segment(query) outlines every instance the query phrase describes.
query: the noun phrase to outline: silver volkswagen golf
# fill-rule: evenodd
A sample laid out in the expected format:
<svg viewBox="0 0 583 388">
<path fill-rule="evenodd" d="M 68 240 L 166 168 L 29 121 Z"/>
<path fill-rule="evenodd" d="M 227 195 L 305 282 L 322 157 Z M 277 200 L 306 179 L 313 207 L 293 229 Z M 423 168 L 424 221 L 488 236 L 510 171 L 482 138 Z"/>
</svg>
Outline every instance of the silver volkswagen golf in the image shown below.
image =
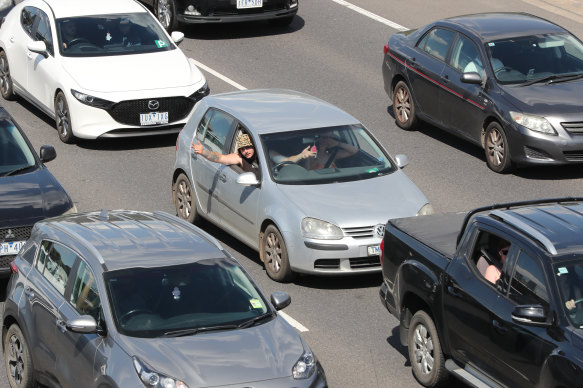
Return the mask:
<svg viewBox="0 0 583 388">
<path fill-rule="evenodd" d="M 213 238 L 193 225 L 163 212 L 101 211 L 60 217 L 38 222 L 33 229 L 31 237 L 11 264 L 12 272 L 8 287 L 2 330 L 3 349 L 9 383 L 12 388 L 35 387 L 37 382 L 50 387 L 147 387 L 151 388 L 240 387 L 327 387 L 322 367 L 301 337 L 277 312 L 292 301 L 286 293 L 275 292 L 267 300 L 240 264 Z"/>
<path fill-rule="evenodd" d="M 290 281 L 295 272 L 333 275 L 380 272 L 379 246 L 387 219 L 433 213 L 433 209 L 422 192 L 401 170 L 408 162 L 403 154 L 393 159 L 376 139 L 357 119 L 333 105 L 312 96 L 290 90 L 250 90 L 207 96 L 200 101 L 178 139 L 172 183 L 173 200 L 178 216 L 193 223 L 201 217 L 209 220 L 258 251 L 269 276 L 276 281 Z M 250 145 L 254 148 L 253 169 L 245 168 L 245 163 L 225 164 L 216 162 L 237 160 L 236 154 Z M 243 148 L 237 143 L 243 138 Z M 230 156 L 220 160 L 219 155 Z"/>
</svg>

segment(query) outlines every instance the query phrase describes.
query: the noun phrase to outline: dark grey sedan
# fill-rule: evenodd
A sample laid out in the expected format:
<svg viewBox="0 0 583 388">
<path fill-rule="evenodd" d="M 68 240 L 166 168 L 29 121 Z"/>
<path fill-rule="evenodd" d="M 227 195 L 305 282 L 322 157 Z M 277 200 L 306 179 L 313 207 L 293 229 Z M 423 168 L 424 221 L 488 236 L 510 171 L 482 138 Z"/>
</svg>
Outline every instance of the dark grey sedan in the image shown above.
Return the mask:
<svg viewBox="0 0 583 388">
<path fill-rule="evenodd" d="M 276 292 L 267 300 L 243 268 L 214 238 L 192 225 L 169 214 L 106 210 L 50 219 L 36 223 L 31 237 L 12 263 L 12 274 L 8 287 L 2 329 L 3 350 L 10 387 L 34 387 L 37 382 L 52 387 L 144 387 L 161 388 L 230 387 L 327 387 L 322 368 L 308 346 L 297 333 L 277 312 L 292 301 L 286 293 Z"/>
<path fill-rule="evenodd" d="M 551 22 L 528 14 L 516 13 L 490 13 L 461 16 L 441 20 L 418 29 L 394 34 L 385 46 L 382 68 L 385 89 L 393 101 L 393 108 L 397 125 L 404 129 L 412 129 L 420 118 L 484 148 L 488 166 L 496 172 L 504 173 L 519 165 L 553 165 L 583 162 L 583 111 L 580 106 L 583 93 L 583 43 L 565 29 Z"/>
</svg>

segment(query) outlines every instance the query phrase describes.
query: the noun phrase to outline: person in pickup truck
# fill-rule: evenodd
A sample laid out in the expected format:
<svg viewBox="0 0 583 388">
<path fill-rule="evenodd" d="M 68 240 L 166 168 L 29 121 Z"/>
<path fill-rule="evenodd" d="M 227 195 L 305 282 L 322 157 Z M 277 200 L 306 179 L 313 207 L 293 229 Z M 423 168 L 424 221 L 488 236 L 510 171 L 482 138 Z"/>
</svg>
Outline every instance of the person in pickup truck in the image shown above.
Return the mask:
<svg viewBox="0 0 583 388">
<path fill-rule="evenodd" d="M 500 240 L 499 243 L 498 250 L 499 262 L 490 264 L 486 269 L 484 276 L 487 280 L 494 284 L 497 282 L 500 277 L 503 266 L 506 260 L 507 255 L 510 247 L 504 240 Z"/>
</svg>

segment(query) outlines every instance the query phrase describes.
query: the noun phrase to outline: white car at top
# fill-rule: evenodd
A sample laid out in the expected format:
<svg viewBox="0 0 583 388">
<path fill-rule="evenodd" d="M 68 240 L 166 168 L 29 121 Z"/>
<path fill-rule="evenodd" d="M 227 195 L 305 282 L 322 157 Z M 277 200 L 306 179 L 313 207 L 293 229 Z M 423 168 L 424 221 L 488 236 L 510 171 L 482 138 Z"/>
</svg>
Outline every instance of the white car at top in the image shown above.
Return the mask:
<svg viewBox="0 0 583 388">
<path fill-rule="evenodd" d="M 196 102 L 209 93 L 206 79 L 193 62 L 177 46 L 184 38 L 184 34 L 176 31 L 169 35 L 159 23 L 143 5 L 133 0 L 25 0 L 11 9 L 0 29 L 0 91 L 5 100 L 21 96 L 55 119 L 59 138 L 67 144 L 78 138 L 128 137 L 172 133 L 178 133 L 190 116 Z"/>
</svg>

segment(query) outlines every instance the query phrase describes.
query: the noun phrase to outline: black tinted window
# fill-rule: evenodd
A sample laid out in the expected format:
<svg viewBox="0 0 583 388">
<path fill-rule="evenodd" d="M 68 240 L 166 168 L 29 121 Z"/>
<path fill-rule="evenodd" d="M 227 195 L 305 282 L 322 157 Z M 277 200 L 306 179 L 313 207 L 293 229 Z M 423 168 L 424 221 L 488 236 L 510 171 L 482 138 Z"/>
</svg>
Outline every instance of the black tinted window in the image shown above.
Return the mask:
<svg viewBox="0 0 583 388">
<path fill-rule="evenodd" d="M 543 272 L 537 261 L 524 252 L 520 252 L 516 265 L 514 273 L 511 280 L 509 292 L 509 297 L 519 305 L 538 304 L 548 308 L 549 301 L 546 283 Z"/>
</svg>

